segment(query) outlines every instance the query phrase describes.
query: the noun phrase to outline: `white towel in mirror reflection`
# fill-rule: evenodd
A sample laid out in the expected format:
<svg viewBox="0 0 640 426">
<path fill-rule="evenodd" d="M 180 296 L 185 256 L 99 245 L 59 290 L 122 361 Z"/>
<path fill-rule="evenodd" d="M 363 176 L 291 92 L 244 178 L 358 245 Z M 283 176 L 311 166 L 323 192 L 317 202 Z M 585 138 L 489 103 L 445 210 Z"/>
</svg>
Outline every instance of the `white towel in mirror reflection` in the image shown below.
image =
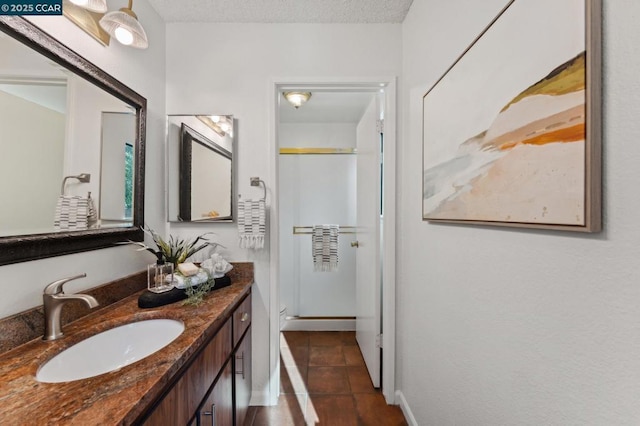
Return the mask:
<svg viewBox="0 0 640 426">
<path fill-rule="evenodd" d="M 90 225 L 94 225 L 97 221 L 97 216 L 95 207 L 93 201 L 90 197 L 64 195 L 60 195 L 57 200 L 54 222 L 54 227 L 59 230 L 81 230 L 88 229 Z"/>
</svg>

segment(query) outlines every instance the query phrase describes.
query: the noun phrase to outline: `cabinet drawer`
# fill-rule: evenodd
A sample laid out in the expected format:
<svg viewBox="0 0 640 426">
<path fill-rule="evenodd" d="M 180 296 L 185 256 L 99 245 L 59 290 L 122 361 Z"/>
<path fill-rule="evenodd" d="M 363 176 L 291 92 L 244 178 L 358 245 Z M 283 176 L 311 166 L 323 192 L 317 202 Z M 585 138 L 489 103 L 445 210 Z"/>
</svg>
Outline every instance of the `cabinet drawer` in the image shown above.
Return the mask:
<svg viewBox="0 0 640 426">
<path fill-rule="evenodd" d="M 233 314 L 233 346 L 235 347 L 246 330 L 250 326 L 251 322 L 251 293 L 250 293 L 236 309 Z"/>
<path fill-rule="evenodd" d="M 197 357 L 147 419 L 144 425 L 185 425 L 195 413 L 210 387 L 226 361 L 230 357 L 232 349 L 231 345 L 232 339 L 232 320 L 227 320 L 225 324 Z"/>
</svg>

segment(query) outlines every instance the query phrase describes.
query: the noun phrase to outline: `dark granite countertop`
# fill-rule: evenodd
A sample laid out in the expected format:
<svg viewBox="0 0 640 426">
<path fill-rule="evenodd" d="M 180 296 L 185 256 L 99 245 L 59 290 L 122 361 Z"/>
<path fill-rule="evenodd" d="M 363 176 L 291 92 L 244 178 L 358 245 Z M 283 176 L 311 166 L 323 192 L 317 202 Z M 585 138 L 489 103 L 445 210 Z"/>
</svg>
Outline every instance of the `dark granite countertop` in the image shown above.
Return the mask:
<svg viewBox="0 0 640 426">
<path fill-rule="evenodd" d="M 233 307 L 248 293 L 253 282 L 253 263 L 234 263 L 234 269 L 228 274 L 232 280 L 232 286 L 212 291 L 199 306 L 184 305 L 180 302 L 153 309 L 141 309 L 136 305 L 139 292 L 109 306 L 69 324 L 64 327 L 65 336 L 54 341 L 33 340 L 10 351 L 0 355 L 0 425 L 127 425 L 135 422 L 174 380 L 180 370 L 218 330 L 231 315 Z M 34 377 L 40 366 L 63 350 L 92 335 L 123 324 L 154 318 L 171 318 L 183 321 L 186 329 L 177 339 L 153 355 L 113 372 L 77 381 L 51 384 L 38 382 Z"/>
</svg>

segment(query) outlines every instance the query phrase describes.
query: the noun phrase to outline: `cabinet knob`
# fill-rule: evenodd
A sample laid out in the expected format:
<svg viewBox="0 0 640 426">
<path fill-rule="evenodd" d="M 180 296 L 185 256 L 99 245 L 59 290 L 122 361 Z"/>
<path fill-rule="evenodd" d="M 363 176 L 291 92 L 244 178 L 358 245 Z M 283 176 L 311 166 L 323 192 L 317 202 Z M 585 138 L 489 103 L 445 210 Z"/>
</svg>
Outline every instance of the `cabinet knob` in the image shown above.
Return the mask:
<svg viewBox="0 0 640 426">
<path fill-rule="evenodd" d="M 249 314 L 246 312 L 242 314 L 240 321 L 242 322 L 246 322 L 249 318 Z"/>
</svg>

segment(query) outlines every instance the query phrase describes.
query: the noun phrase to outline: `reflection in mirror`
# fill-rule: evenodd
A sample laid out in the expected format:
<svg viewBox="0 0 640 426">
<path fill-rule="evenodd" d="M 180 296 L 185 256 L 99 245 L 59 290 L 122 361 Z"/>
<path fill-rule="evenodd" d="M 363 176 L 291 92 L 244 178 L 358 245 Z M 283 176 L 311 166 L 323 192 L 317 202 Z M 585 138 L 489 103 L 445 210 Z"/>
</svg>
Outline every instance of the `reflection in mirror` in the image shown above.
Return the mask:
<svg viewBox="0 0 640 426">
<path fill-rule="evenodd" d="M 167 151 L 169 191 L 168 215 L 171 222 L 200 222 L 233 221 L 233 115 L 172 115 L 168 117 L 167 140 Z"/>
<path fill-rule="evenodd" d="M 7 35 L 0 33 L 0 50 L 3 60 L 0 66 L 0 117 L 0 146 L 10 159 L 0 170 L 0 185 L 4 200 L 15 200 L 0 207 L 0 236 L 35 234 L 84 229 L 95 227 L 132 225 L 132 216 L 125 214 L 125 148 L 127 143 L 132 149 L 135 136 L 135 110 L 124 102 Z M 82 202 L 89 199 L 98 204 L 96 208 L 100 213 L 95 223 L 88 223 L 86 207 Z M 82 173 L 89 173 L 94 178 L 86 182 L 68 178 L 60 190 L 64 177 L 76 176 Z M 129 194 L 133 182 L 129 179 Z"/>
<path fill-rule="evenodd" d="M 117 242 L 142 239 L 144 172 L 145 99 L 22 18 L 5 16 L 0 18 L 0 113 L 0 145 L 7 160 L 0 169 L 0 195 L 4 202 L 0 203 L 0 265 L 110 246 Z"/>
<path fill-rule="evenodd" d="M 14 78 L 0 77 L 0 137 L 0 142 L 5 160 L 0 170 L 0 193 L 4 202 L 0 203 L 0 236 L 46 232 L 53 229 L 53 217 L 63 175 L 65 126 L 64 113 L 66 105 L 66 84 L 63 78 L 46 80 L 22 76 Z M 0 43 L 6 43 L 5 38 L 0 38 Z"/>
<path fill-rule="evenodd" d="M 100 201 L 99 216 L 102 226 L 113 224 L 130 223 L 132 219 L 133 191 L 133 179 L 134 175 L 133 164 L 134 156 L 133 147 L 135 132 L 135 115 L 130 112 L 102 112 L 102 141 L 101 160 Z"/>
</svg>

